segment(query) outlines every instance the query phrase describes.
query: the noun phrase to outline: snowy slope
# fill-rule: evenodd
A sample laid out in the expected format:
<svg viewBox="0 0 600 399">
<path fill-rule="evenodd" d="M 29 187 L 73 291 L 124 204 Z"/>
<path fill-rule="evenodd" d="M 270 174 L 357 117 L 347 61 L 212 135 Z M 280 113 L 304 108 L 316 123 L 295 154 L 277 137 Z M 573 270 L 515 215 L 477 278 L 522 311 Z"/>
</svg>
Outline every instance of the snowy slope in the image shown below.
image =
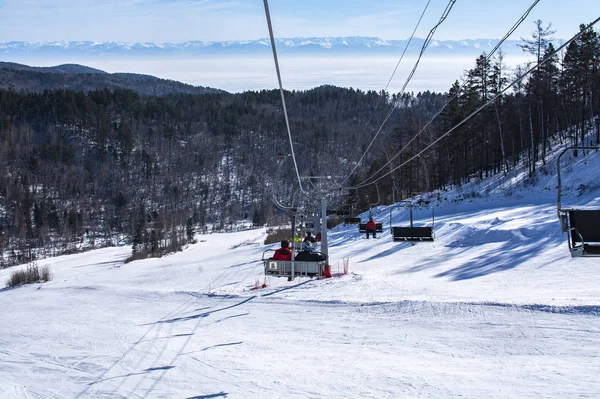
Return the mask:
<svg viewBox="0 0 600 399">
<path fill-rule="evenodd" d="M 55 278 L 47 284 L 0 290 L 0 398 L 448 398 L 596 397 L 600 391 L 600 258 L 571 258 L 556 216 L 556 163 L 552 157 L 534 183 L 520 170 L 428 196 L 435 208 L 435 241 L 431 243 L 392 243 L 389 233 L 390 207 L 374 208 L 375 219 L 384 223 L 384 233 L 377 240 L 361 238 L 355 226 L 338 226 L 330 232 L 331 263 L 335 273 L 347 257 L 352 273 L 321 281 L 268 278 L 268 288 L 251 290 L 257 278 L 263 283 L 261 257 L 265 230 L 198 236 L 199 242 L 172 256 L 123 264 L 131 249 L 123 246 L 38 262 L 51 268 Z M 600 154 L 564 158 L 564 204 L 600 206 Z M 392 214 L 394 226 L 407 221 L 407 212 L 396 208 Z M 430 222 L 427 211 L 415 211 L 415 218 Z M 0 281 L 6 281 L 12 270 L 1 270 Z"/>
</svg>

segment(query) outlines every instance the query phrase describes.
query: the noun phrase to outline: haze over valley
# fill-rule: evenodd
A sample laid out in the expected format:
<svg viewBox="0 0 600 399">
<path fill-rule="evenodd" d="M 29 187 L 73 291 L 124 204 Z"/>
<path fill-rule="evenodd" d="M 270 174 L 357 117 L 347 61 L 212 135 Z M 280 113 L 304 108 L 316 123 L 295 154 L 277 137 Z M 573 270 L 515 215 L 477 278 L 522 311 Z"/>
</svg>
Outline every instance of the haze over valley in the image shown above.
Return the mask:
<svg viewBox="0 0 600 399">
<path fill-rule="evenodd" d="M 2 60 L 47 67 L 67 63 L 81 64 L 112 73 L 122 72 L 146 74 L 198 86 L 212 87 L 232 92 L 276 88 L 277 82 L 271 51 L 266 38 L 252 41 L 220 42 L 188 42 L 179 44 L 67 42 L 22 42 L 0 43 L 0 56 Z M 353 37 L 349 38 L 307 38 L 279 39 L 277 43 L 284 87 L 290 90 L 305 90 L 327 84 L 336 86 L 378 91 L 385 88 L 408 40 L 387 41 L 371 37 Z M 477 57 L 495 46 L 498 40 L 480 39 L 481 40 L 433 41 L 423 55 L 416 73 L 406 90 L 415 92 L 426 91 L 446 92 L 455 80 L 460 80 L 465 71 L 473 67 Z M 423 39 L 413 39 L 387 91 L 396 92 L 401 90 L 417 59 Z M 509 68 L 532 60 L 531 55 L 525 53 L 517 46 L 521 41 L 511 40 L 503 43 L 504 61 Z"/>
</svg>

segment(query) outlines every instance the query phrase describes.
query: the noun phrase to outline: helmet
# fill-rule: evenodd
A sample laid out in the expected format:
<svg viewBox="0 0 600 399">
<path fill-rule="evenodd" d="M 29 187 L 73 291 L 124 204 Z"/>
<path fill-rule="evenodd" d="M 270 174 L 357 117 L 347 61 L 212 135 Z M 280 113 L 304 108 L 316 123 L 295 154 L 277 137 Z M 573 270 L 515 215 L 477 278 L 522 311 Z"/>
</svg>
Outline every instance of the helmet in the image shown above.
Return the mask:
<svg viewBox="0 0 600 399">
<path fill-rule="evenodd" d="M 284 248 L 288 248 L 289 246 L 289 242 L 286 240 L 282 240 L 281 243 L 281 247 Z"/>
</svg>

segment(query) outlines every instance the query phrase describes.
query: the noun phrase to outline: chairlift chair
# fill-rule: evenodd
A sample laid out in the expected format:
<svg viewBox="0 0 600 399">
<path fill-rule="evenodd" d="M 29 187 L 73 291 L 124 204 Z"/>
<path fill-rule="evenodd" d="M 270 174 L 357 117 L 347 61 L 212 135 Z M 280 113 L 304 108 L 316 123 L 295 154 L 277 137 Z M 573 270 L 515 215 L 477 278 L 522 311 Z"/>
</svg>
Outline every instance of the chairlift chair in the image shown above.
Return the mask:
<svg viewBox="0 0 600 399">
<path fill-rule="evenodd" d="M 344 225 L 351 224 L 360 224 L 361 220 L 360 218 L 352 217 L 348 217 L 344 218 Z"/>
<path fill-rule="evenodd" d="M 372 218 L 372 208 L 380 204 L 381 200 L 379 191 L 378 186 L 379 185 L 375 184 L 377 195 L 377 201 L 375 202 L 369 202 L 369 198 L 367 195 L 365 198 L 366 201 L 369 206 L 369 218 Z M 359 218 L 358 221 L 359 227 L 359 233 L 366 233 L 366 223 L 361 223 Z M 378 234 L 383 232 L 382 222 L 376 222 L 376 226 L 375 230 Z M 358 189 L 357 191 L 357 196 L 358 194 Z"/>
<path fill-rule="evenodd" d="M 383 231 L 382 223 L 380 222 L 376 222 L 376 226 L 375 231 L 378 233 L 382 233 Z M 366 223 L 359 223 L 359 233 L 366 233 Z"/>
<path fill-rule="evenodd" d="M 558 194 L 557 207 L 557 213 L 561 226 L 562 233 L 566 232 L 568 236 L 568 245 L 572 257 L 579 257 L 600 256 L 600 209 L 586 209 L 571 207 L 562 207 L 561 199 L 562 195 L 562 187 L 560 161 L 562 156 L 569 151 L 578 150 L 599 150 L 600 147 L 590 147 L 582 146 L 580 147 L 570 147 L 563 150 L 557 159 Z"/>
<path fill-rule="evenodd" d="M 344 217 L 344 225 L 353 224 L 360 224 L 361 220 L 359 217 L 355 217 L 353 216 L 355 207 L 358 205 L 359 201 L 358 191 L 356 189 L 357 193 L 354 201 L 348 205 L 349 209 L 349 211 L 348 216 Z"/>
<path fill-rule="evenodd" d="M 413 226 L 413 203 L 407 200 L 404 205 L 397 206 L 390 208 L 390 224 L 393 241 L 408 241 L 412 242 L 417 241 L 434 241 L 434 234 L 433 229 L 435 220 L 434 215 L 434 208 L 427 206 L 419 206 L 420 209 L 431 209 L 431 226 Z M 410 226 L 393 226 L 393 222 L 392 215 L 395 208 L 409 208 L 410 216 Z"/>
<path fill-rule="evenodd" d="M 290 282 L 296 277 L 313 277 L 324 276 L 324 271 L 327 264 L 327 260 L 317 261 L 290 261 L 274 260 L 267 254 L 270 252 L 274 252 L 274 250 L 270 249 L 263 252 L 262 259 L 264 266 L 265 275 L 277 277 L 287 277 Z M 317 253 L 324 255 L 318 251 Z"/>
</svg>

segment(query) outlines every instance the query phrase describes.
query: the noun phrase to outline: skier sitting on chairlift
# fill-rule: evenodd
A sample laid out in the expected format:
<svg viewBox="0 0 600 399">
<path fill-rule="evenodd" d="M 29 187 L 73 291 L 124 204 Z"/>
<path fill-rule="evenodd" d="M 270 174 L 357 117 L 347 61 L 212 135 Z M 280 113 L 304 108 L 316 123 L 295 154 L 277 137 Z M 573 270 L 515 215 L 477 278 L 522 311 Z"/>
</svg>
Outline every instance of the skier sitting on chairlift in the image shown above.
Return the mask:
<svg viewBox="0 0 600 399">
<path fill-rule="evenodd" d="M 322 261 L 326 260 L 326 256 L 323 254 L 319 253 L 315 253 L 311 251 L 311 247 L 309 245 L 305 245 L 305 246 L 302 252 L 298 253 L 295 258 L 295 261 Z"/>
<path fill-rule="evenodd" d="M 314 237 L 312 235 L 310 231 L 306 233 L 306 236 L 303 242 L 304 242 L 305 246 L 307 243 L 312 246 L 313 245 L 314 245 L 316 241 Z"/>
<path fill-rule="evenodd" d="M 292 252 L 289 248 L 289 243 L 287 240 L 283 240 L 282 242 L 281 240 L 281 248 L 275 251 L 275 253 L 272 259 L 274 260 L 291 261 L 292 257 Z"/>
<path fill-rule="evenodd" d="M 366 225 L 366 238 L 369 239 L 370 232 L 371 234 L 372 232 L 373 238 L 376 238 L 376 223 L 374 222 L 372 217 L 370 217 L 370 218 Z"/>
</svg>

